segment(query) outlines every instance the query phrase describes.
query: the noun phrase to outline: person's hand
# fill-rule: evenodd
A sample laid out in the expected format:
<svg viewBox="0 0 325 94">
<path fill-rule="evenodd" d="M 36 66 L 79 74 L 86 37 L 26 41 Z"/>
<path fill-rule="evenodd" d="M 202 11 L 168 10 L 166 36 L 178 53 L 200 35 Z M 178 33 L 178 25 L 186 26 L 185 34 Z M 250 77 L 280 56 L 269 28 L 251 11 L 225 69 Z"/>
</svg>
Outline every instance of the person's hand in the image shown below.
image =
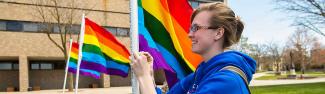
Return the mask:
<svg viewBox="0 0 325 94">
<path fill-rule="evenodd" d="M 132 70 L 135 74 L 138 81 L 139 81 L 140 93 L 143 94 L 156 94 L 155 88 L 155 84 L 153 78 L 153 59 L 152 57 L 149 53 L 145 52 L 139 52 L 141 53 L 134 52 L 131 61 L 130 65 Z"/>
<path fill-rule="evenodd" d="M 147 52 L 141 52 L 139 53 L 145 56 L 146 56 L 147 60 L 147 63 L 149 63 L 151 67 L 150 70 L 151 77 L 154 78 L 153 64 L 153 57 Z M 153 78 L 153 80 L 154 80 L 154 79 Z"/>
<path fill-rule="evenodd" d="M 131 68 L 136 75 L 137 77 L 138 78 L 146 76 L 152 76 L 153 74 L 153 59 L 151 55 L 149 53 L 145 52 L 138 52 L 140 53 L 134 52 L 133 55 L 133 59 L 131 59 L 131 63 L 130 64 Z"/>
</svg>

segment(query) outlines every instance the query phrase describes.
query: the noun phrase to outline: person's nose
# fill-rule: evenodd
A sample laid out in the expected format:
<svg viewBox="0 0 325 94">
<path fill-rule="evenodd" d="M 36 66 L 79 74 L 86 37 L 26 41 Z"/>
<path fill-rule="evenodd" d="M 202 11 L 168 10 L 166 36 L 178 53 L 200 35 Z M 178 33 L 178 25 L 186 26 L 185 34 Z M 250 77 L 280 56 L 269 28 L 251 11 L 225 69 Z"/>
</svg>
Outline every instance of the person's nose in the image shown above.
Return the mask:
<svg viewBox="0 0 325 94">
<path fill-rule="evenodd" d="M 190 31 L 188 35 L 188 36 L 191 40 L 194 36 L 194 33 Z"/>
</svg>

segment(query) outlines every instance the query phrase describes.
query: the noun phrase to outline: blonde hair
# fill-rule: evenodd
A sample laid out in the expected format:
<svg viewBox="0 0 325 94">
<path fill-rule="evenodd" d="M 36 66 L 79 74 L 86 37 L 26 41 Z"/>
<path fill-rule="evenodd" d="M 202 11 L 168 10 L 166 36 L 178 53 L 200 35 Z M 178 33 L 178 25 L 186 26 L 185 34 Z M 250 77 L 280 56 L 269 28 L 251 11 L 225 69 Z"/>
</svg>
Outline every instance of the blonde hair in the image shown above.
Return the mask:
<svg viewBox="0 0 325 94">
<path fill-rule="evenodd" d="M 244 25 L 242 21 L 241 22 L 238 16 L 237 18 L 235 14 L 228 6 L 221 2 L 217 2 L 217 3 L 208 4 L 200 7 L 195 10 L 194 11 L 191 17 L 191 22 L 192 22 L 196 15 L 201 12 L 203 11 L 207 11 L 212 13 L 210 20 L 209 24 L 210 22 L 211 27 L 220 27 L 224 28 L 225 32 L 224 33 L 224 39 L 223 48 L 227 48 L 236 43 L 239 41 L 244 28 Z"/>
</svg>

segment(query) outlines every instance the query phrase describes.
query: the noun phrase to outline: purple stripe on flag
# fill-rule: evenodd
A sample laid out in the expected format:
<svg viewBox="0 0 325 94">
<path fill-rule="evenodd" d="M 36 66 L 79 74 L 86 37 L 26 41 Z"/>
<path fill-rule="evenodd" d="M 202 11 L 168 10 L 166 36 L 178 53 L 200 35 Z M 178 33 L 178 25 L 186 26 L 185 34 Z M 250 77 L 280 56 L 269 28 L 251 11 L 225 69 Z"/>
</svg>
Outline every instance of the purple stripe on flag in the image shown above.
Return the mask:
<svg viewBox="0 0 325 94">
<path fill-rule="evenodd" d="M 145 39 L 143 35 L 139 35 L 139 45 L 142 45 L 139 48 L 140 51 L 145 51 L 151 54 L 151 56 L 155 59 L 153 63 L 154 63 L 153 68 L 154 66 L 154 70 L 163 69 L 167 71 L 174 72 L 174 71 L 166 62 L 164 58 L 157 49 L 156 49 L 149 47 L 149 46 L 146 39 Z"/>
<path fill-rule="evenodd" d="M 123 70 L 129 70 L 127 69 L 119 69 L 107 68 L 104 66 L 100 64 L 91 62 L 83 61 L 82 62 L 80 66 L 80 68 L 93 70 L 107 74 L 114 75 L 118 75 L 123 77 L 127 77 L 128 75 L 128 71 L 127 72 L 121 71 Z"/>
<path fill-rule="evenodd" d="M 171 72 L 167 71 L 165 71 L 166 78 L 169 88 L 172 88 L 178 81 L 176 73 Z"/>
<path fill-rule="evenodd" d="M 89 72 L 85 72 L 81 70 L 79 70 L 80 75 L 86 76 L 90 76 L 96 79 L 100 79 L 100 75 L 97 75 Z M 68 68 L 68 71 L 75 74 L 77 73 L 77 69 L 72 68 Z"/>
</svg>

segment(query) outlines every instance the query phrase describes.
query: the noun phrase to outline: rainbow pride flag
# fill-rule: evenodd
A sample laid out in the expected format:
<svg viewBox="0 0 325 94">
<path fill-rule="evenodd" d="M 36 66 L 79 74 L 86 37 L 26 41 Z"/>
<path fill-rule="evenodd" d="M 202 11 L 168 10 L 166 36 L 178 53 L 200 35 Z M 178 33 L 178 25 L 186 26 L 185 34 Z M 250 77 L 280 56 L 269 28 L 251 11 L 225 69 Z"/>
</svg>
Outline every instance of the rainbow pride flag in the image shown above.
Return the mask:
<svg viewBox="0 0 325 94">
<path fill-rule="evenodd" d="M 70 57 L 69 58 L 68 67 L 68 71 L 75 74 L 77 71 L 77 62 L 78 58 L 79 44 L 75 42 L 72 42 L 71 48 L 70 48 L 71 50 L 69 52 Z M 78 71 L 80 71 L 80 75 L 89 76 L 94 77 L 92 78 L 100 79 L 100 73 L 96 71 L 87 69 L 82 69 L 82 68 Z"/>
<path fill-rule="evenodd" d="M 113 75 L 118 75 L 123 77 L 127 77 L 128 76 L 129 66 L 129 62 L 130 62 L 129 58 L 130 54 L 126 47 L 122 44 L 109 32 L 108 31 L 87 18 L 85 18 L 85 29 L 83 38 L 84 38 L 83 42 L 82 51 L 82 59 L 80 67 L 81 68 L 93 70 L 103 73 Z"/>
<path fill-rule="evenodd" d="M 138 22 L 139 30 L 139 47 L 140 51 L 147 51 L 153 56 L 154 60 L 154 69 L 164 69 L 167 80 L 170 87 L 174 85 L 178 80 L 183 78 L 190 73 L 194 72 L 198 64 L 202 61 L 202 57 L 196 54 L 191 51 L 191 42 L 188 36 L 190 24 L 190 17 L 193 10 L 189 4 L 187 0 L 138 0 L 138 14 L 139 24 Z"/>
</svg>

